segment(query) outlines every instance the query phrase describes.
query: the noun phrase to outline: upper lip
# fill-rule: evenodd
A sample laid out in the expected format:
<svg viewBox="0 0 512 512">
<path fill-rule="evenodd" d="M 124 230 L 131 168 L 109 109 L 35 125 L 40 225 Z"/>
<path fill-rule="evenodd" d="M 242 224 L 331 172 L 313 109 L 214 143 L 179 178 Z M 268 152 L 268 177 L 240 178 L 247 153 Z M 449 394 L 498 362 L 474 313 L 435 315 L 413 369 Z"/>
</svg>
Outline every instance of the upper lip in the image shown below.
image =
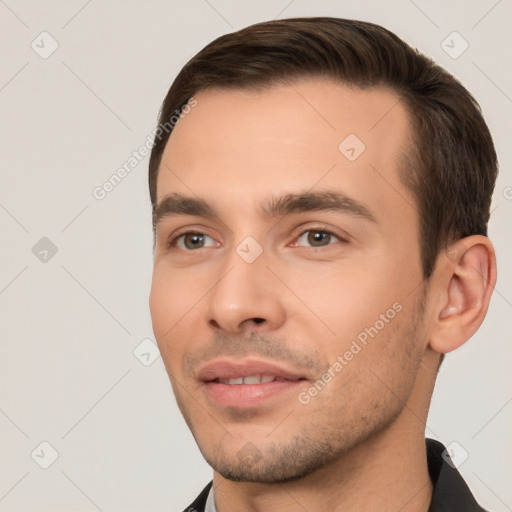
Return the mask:
<svg viewBox="0 0 512 512">
<path fill-rule="evenodd" d="M 277 364 L 261 360 L 246 360 L 241 362 L 225 359 L 219 359 L 208 362 L 200 367 L 198 373 L 198 379 L 203 382 L 210 382 L 219 379 L 229 379 L 259 375 L 268 375 L 291 380 L 306 379 L 305 373 L 292 369 L 287 369 Z"/>
</svg>

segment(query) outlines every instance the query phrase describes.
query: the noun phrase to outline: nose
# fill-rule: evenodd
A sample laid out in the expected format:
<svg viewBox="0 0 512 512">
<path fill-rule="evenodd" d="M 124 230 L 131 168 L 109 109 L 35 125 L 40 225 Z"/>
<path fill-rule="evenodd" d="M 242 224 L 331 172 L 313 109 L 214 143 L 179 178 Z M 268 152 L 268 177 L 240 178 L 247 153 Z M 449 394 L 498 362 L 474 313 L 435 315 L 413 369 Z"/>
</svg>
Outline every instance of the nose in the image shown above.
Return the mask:
<svg viewBox="0 0 512 512">
<path fill-rule="evenodd" d="M 253 263 L 247 263 L 234 249 L 225 263 L 223 274 L 208 296 L 207 319 L 211 328 L 235 334 L 242 334 L 249 331 L 258 332 L 269 332 L 278 329 L 285 321 L 286 313 L 284 305 L 280 296 L 280 288 L 279 283 L 267 267 L 268 262 L 264 251 Z"/>
</svg>

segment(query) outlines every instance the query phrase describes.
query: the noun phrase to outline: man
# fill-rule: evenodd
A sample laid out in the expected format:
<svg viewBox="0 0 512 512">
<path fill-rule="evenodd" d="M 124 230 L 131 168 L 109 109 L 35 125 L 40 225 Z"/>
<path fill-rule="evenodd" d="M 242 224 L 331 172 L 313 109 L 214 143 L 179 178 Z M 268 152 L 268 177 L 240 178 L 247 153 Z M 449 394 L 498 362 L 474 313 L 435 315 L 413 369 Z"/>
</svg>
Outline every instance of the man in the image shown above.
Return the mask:
<svg viewBox="0 0 512 512">
<path fill-rule="evenodd" d="M 150 303 L 154 332 L 181 411 L 214 475 L 213 480 L 187 510 L 229 511 L 482 511 L 441 444 L 425 438 L 425 424 L 436 375 L 444 354 L 458 348 L 474 334 L 485 317 L 497 273 L 493 247 L 486 235 L 497 164 L 492 139 L 474 98 L 450 75 L 381 26 L 333 18 L 306 18 L 265 22 L 219 38 L 196 55 L 180 72 L 164 101 L 160 116 L 160 129 L 151 155 L 149 177 L 155 235 L 155 261 Z"/>
</svg>

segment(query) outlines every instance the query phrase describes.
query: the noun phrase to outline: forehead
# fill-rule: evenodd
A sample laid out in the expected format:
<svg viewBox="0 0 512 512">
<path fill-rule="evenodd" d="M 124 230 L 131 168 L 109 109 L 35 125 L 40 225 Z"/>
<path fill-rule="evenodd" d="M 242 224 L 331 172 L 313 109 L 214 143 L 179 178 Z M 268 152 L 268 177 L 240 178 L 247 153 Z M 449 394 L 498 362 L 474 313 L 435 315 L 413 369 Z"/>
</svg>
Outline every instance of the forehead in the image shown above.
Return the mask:
<svg viewBox="0 0 512 512">
<path fill-rule="evenodd" d="M 318 187 L 341 190 L 352 197 L 365 198 L 377 207 L 386 210 L 399 206 L 410 211 L 413 199 L 400 181 L 398 171 L 403 165 L 403 156 L 409 142 L 410 126 L 407 110 L 396 94 L 383 88 L 360 89 L 325 80 L 313 79 L 271 86 L 263 90 L 228 90 L 208 89 L 195 94 L 197 105 L 186 114 L 175 127 L 164 151 L 158 179 L 157 200 L 172 192 L 198 195 L 214 202 L 233 199 L 233 191 L 245 199 L 237 206 L 242 209 L 251 207 L 253 198 L 264 199 L 271 191 L 273 195 Z"/>
</svg>

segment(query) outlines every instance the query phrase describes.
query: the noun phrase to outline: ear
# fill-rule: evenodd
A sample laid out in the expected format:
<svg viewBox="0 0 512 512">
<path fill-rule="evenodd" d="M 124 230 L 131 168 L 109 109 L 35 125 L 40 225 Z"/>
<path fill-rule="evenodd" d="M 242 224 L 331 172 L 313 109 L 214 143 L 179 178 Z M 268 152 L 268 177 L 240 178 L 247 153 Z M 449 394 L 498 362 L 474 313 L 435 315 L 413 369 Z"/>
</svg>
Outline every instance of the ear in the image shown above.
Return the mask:
<svg viewBox="0 0 512 512">
<path fill-rule="evenodd" d="M 458 240 L 448 247 L 439 257 L 434 274 L 432 285 L 437 288 L 435 308 L 433 312 L 429 343 L 430 347 L 438 353 L 447 353 L 460 347 L 475 333 L 482 323 L 487 312 L 492 292 L 496 282 L 496 260 L 493 245 L 487 237 L 475 235 Z"/>
</svg>

